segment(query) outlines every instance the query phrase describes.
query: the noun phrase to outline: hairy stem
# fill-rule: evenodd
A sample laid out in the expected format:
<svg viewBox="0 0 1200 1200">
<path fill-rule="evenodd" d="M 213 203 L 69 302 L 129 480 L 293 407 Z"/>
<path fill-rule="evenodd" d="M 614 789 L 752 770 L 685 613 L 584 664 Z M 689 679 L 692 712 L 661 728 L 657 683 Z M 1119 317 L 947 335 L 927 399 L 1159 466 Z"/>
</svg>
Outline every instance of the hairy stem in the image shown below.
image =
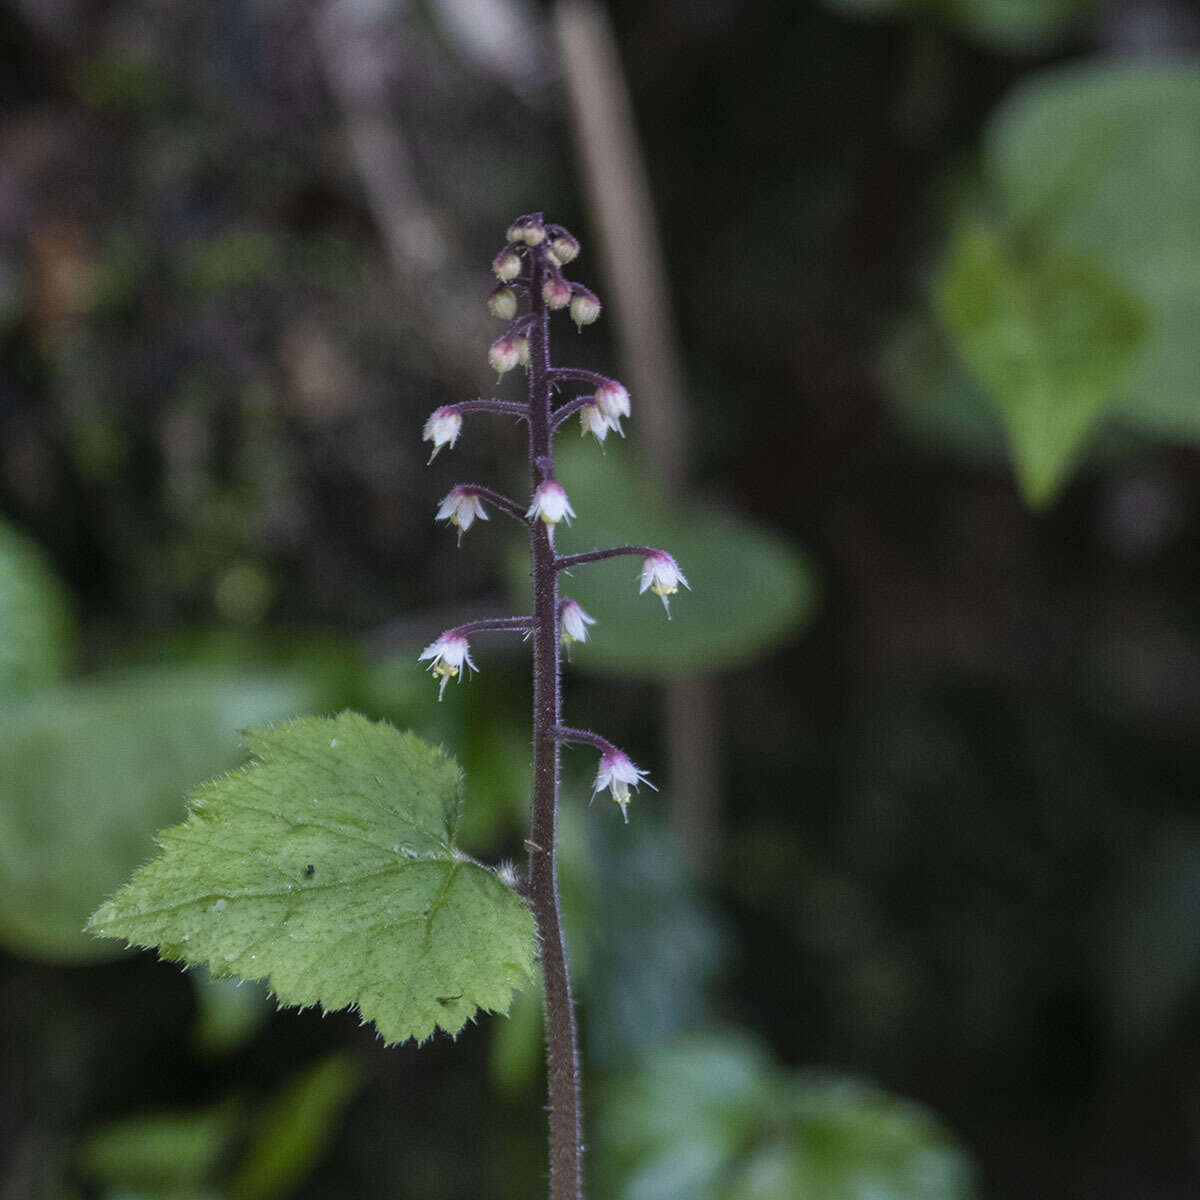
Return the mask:
<svg viewBox="0 0 1200 1200">
<path fill-rule="evenodd" d="M 539 938 L 545 990 L 549 1128 L 550 1200 L 582 1200 L 582 1139 L 577 1039 L 571 984 L 561 919 L 556 866 L 556 828 L 559 776 L 559 743 L 555 734 L 560 722 L 560 655 L 556 558 L 545 524 L 533 520 L 530 531 L 534 592 L 533 637 L 533 789 L 529 852 L 529 893 Z M 530 325 L 529 406 L 531 488 L 536 488 L 552 461 L 548 309 L 541 295 L 547 268 L 543 247 L 530 248 L 530 292 L 534 318 Z"/>
</svg>

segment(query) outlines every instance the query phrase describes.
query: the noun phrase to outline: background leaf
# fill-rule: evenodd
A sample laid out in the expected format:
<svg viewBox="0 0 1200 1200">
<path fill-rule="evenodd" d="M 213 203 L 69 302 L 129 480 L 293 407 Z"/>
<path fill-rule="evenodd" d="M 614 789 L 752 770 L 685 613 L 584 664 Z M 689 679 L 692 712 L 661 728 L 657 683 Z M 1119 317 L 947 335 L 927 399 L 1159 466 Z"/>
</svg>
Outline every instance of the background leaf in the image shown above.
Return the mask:
<svg viewBox="0 0 1200 1200">
<path fill-rule="evenodd" d="M 282 1005 L 353 1007 L 389 1041 L 424 1040 L 438 1027 L 456 1034 L 478 1009 L 507 1011 L 514 990 L 529 978 L 534 958 L 533 919 L 523 900 L 486 868 L 468 859 L 455 846 L 461 800 L 461 774 L 452 759 L 413 736 L 351 713 L 332 718 L 303 718 L 280 727 L 255 729 L 246 734 L 252 764 L 200 788 L 190 796 L 188 820 L 158 835 L 163 852 L 92 916 L 90 927 L 97 935 L 158 947 L 162 957 L 207 964 L 214 974 L 266 979 Z"/>
<path fill-rule="evenodd" d="M 61 678 L 69 665 L 75 638 L 72 613 L 65 590 L 34 543 L 0 520 L 0 705 L 11 698 L 29 694 Z"/>
<path fill-rule="evenodd" d="M 622 558 L 582 567 L 562 579 L 562 593 L 575 598 L 598 622 L 588 643 L 572 646 L 572 658 L 580 670 L 652 680 L 678 674 L 715 672 L 752 661 L 788 638 L 812 613 L 816 589 L 806 563 L 788 543 L 744 518 L 709 506 L 669 507 L 626 447 L 610 444 L 603 453 L 591 445 L 574 445 L 564 437 L 558 457 L 558 473 L 579 516 L 573 528 L 558 527 L 557 542 L 562 554 L 625 543 L 658 545 L 673 553 L 692 588 L 673 597 L 669 625 L 660 601 L 649 593 L 638 595 L 639 558 Z M 524 551 L 509 570 L 514 592 L 528 595 L 528 566 Z"/>
<path fill-rule="evenodd" d="M 1145 323 L 1140 306 L 1115 282 L 1085 262 L 1055 254 L 1019 257 L 989 230 L 977 227 L 959 232 L 934 288 L 938 311 L 959 352 L 980 381 L 985 384 L 1004 415 L 1018 479 L 1028 504 L 1042 505 L 1052 500 L 1074 463 L 1083 442 L 1118 387 L 1144 336 Z"/>
<path fill-rule="evenodd" d="M 68 960 L 109 957 L 119 952 L 114 945 L 89 937 L 82 931 L 89 912 L 153 852 L 153 830 L 181 815 L 186 789 L 241 760 L 235 732 L 250 722 L 288 715 L 310 705 L 313 689 L 293 675 L 281 672 L 234 675 L 199 669 L 162 668 L 131 670 L 62 685 L 4 713 L 0 723 L 0 942 L 25 955 Z"/>
</svg>

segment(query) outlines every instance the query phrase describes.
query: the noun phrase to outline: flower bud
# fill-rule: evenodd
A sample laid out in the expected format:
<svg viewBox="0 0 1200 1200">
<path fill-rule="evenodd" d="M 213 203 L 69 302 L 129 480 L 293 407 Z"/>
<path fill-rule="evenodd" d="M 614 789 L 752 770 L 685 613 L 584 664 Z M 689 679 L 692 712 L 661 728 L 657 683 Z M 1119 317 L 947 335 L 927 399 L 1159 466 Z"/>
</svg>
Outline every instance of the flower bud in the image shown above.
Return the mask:
<svg viewBox="0 0 1200 1200">
<path fill-rule="evenodd" d="M 575 293 L 570 302 L 570 316 L 580 329 L 584 324 L 590 324 L 596 321 L 601 311 L 601 305 L 595 294 L 575 284 Z"/>
<path fill-rule="evenodd" d="M 513 339 L 506 336 L 498 339 L 492 344 L 488 354 L 489 365 L 501 375 L 517 366 L 520 360 L 519 351 Z"/>
<path fill-rule="evenodd" d="M 506 231 L 506 238 L 509 243 L 521 243 L 524 239 L 524 224 L 522 219 L 511 224 Z"/>
<path fill-rule="evenodd" d="M 530 362 L 530 344 L 528 339 L 525 335 L 521 335 L 513 339 L 517 350 L 519 364 L 528 369 Z"/>
<path fill-rule="evenodd" d="M 543 287 L 543 298 L 550 309 L 559 310 L 567 307 L 572 301 L 572 286 L 559 276 L 548 278 Z"/>
<path fill-rule="evenodd" d="M 578 255 L 580 251 L 580 244 L 573 236 L 565 231 L 561 231 L 553 238 L 547 252 L 558 265 L 563 266 L 573 261 Z"/>
<path fill-rule="evenodd" d="M 429 459 L 430 464 L 443 446 L 453 447 L 462 429 L 463 417 L 455 406 L 442 406 L 435 410 L 427 420 L 424 426 L 422 440 L 433 442 L 433 449 Z"/>
<path fill-rule="evenodd" d="M 545 230 L 542 224 L 531 220 L 522 227 L 521 234 L 526 245 L 533 247 L 540 245 L 545 239 Z"/>
<path fill-rule="evenodd" d="M 493 273 L 503 282 L 508 282 L 514 279 L 520 274 L 522 265 L 520 256 L 514 251 L 507 247 L 494 258 L 492 266 Z"/>
<path fill-rule="evenodd" d="M 518 304 L 516 293 L 509 287 L 502 285 L 496 288 L 489 294 L 487 302 L 488 309 L 491 315 L 497 318 L 508 321 L 513 319 L 516 315 Z"/>
<path fill-rule="evenodd" d="M 620 417 L 628 417 L 631 411 L 629 395 L 625 387 L 616 381 L 606 380 L 597 387 L 594 399 L 601 412 L 611 422 L 619 422 Z M 620 425 L 614 424 L 615 429 Z"/>
</svg>

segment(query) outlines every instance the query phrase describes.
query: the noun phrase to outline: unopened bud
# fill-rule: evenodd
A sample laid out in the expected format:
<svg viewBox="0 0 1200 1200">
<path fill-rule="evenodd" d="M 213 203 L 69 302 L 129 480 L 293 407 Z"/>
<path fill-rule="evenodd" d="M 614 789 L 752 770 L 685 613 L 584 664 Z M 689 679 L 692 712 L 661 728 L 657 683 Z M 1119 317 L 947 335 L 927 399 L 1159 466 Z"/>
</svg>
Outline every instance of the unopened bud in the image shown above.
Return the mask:
<svg viewBox="0 0 1200 1200">
<path fill-rule="evenodd" d="M 560 277 L 552 277 L 545 282 L 543 289 L 543 298 L 550 309 L 557 310 L 565 308 L 572 302 L 572 286 Z"/>
<path fill-rule="evenodd" d="M 516 315 L 518 303 L 516 294 L 511 288 L 501 285 L 493 290 L 488 297 L 487 303 L 488 309 L 492 316 L 504 320 L 511 320 Z"/>
<path fill-rule="evenodd" d="M 522 222 L 518 221 L 510 225 L 506 232 L 506 238 L 509 243 L 521 243 L 524 239 L 524 226 Z"/>
<path fill-rule="evenodd" d="M 573 236 L 565 231 L 561 232 L 553 238 L 549 247 L 549 254 L 558 265 L 565 265 L 573 261 L 578 255 L 580 251 L 580 244 Z"/>
<path fill-rule="evenodd" d="M 543 225 L 539 223 L 535 223 L 531 221 L 521 229 L 521 235 L 526 245 L 533 247 L 540 245 L 545 240 L 546 234 Z"/>
<path fill-rule="evenodd" d="M 492 268 L 495 275 L 503 282 L 508 282 L 514 279 L 520 274 L 522 266 L 520 256 L 513 250 L 506 248 L 499 253 L 493 261 Z"/>
<path fill-rule="evenodd" d="M 570 303 L 570 317 L 580 327 L 595 322 L 600 314 L 601 308 L 600 302 L 594 294 L 587 290 L 575 285 L 576 289 Z"/>
<path fill-rule="evenodd" d="M 519 363 L 524 367 L 528 367 L 530 363 L 530 343 L 526 336 L 520 335 L 513 340 L 517 350 Z"/>
<path fill-rule="evenodd" d="M 501 337 L 495 341 L 489 349 L 488 358 L 489 365 L 501 375 L 517 366 L 520 360 L 519 351 L 514 341 L 507 337 Z"/>
</svg>

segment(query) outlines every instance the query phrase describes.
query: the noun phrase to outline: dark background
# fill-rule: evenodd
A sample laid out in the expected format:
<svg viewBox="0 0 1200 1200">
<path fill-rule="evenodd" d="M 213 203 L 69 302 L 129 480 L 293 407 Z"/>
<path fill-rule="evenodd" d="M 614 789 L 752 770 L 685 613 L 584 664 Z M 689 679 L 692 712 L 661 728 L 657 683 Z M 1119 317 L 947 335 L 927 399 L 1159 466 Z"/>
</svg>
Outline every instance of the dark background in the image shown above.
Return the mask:
<svg viewBox="0 0 1200 1200">
<path fill-rule="evenodd" d="M 928 284 L 976 171 L 985 122 L 1010 91 L 1058 63 L 1195 55 L 1200 22 L 1192 5 L 1159 0 L 1050 6 L 1063 20 L 1002 35 L 970 16 L 985 5 L 890 5 L 874 20 L 845 3 L 646 0 L 608 5 L 632 100 L 674 306 L 688 419 L 686 491 L 750 518 L 799 552 L 816 601 L 688 694 L 686 686 L 581 667 L 567 678 L 572 722 L 601 726 L 665 787 L 634 802 L 628 832 L 599 800 L 582 825 L 567 886 L 581 945 L 589 1112 L 601 1161 L 605 1107 L 647 1050 L 691 1028 L 740 1028 L 758 1038 L 781 1075 L 819 1065 L 927 1105 L 976 1167 L 978 1196 L 1163 1200 L 1200 1194 L 1200 1040 L 1197 1036 L 1200 892 L 1200 458 L 1194 445 L 1109 426 L 1054 502 L 1035 513 L 1022 503 L 995 431 L 968 452 L 936 424 L 907 418 L 884 353 L 901 319 L 929 312 Z M 584 242 L 574 274 L 607 298 L 594 186 L 580 170 L 547 7 L 510 7 L 498 33 L 466 3 L 375 5 L 369 50 L 339 43 L 312 4 L 10 1 L 0 8 L 0 508 L 64 584 L 78 633 L 66 688 L 129 669 L 290 670 L 317 711 L 351 705 L 441 738 L 479 782 L 476 848 L 489 857 L 519 854 L 527 682 L 516 650 L 478 647 L 483 676 L 436 705 L 414 655 L 445 624 L 505 605 L 504 540 L 485 526 L 457 552 L 432 507 L 455 479 L 512 480 L 522 445 L 500 422 L 481 421 L 426 471 L 418 430 L 433 407 L 488 392 L 487 267 L 512 216 L 540 207 Z M 498 1017 L 427 1047 L 384 1050 L 350 1017 L 286 1013 L 253 1020 L 222 1051 L 196 1049 L 197 999 L 187 976 L 142 957 L 38 949 L 36 933 L 0 955 L 2 1197 L 166 1194 L 82 1164 L 80 1147 L 109 1119 L 196 1108 L 237 1093 L 256 1109 L 302 1065 L 337 1047 L 358 1054 L 364 1080 L 321 1156 L 288 1194 L 309 1197 L 536 1196 L 543 1159 L 536 1047 L 498 1049 Z M 382 117 L 403 153 L 390 216 L 350 146 L 357 104 Z M 624 374 L 606 319 L 580 336 L 564 328 L 555 352 Z M 716 810 L 689 808 L 678 774 L 699 753 Z M 75 868 L 50 829 L 44 839 L 47 887 Z M 230 764 L 219 759 L 189 779 L 145 831 L 179 818 L 182 790 Z M 582 809 L 588 764 L 578 760 L 564 801 Z M 628 439 L 655 473 L 640 432 L 637 390 Z M 617 1165 L 597 1195 L 632 1196 Z M 699 711 L 704 745 L 689 750 L 687 713 Z M 664 828 L 696 841 L 672 852 Z M 5 806 L 28 795 L 5 780 Z M 730 592 L 764 586 L 749 572 Z"/>
</svg>

